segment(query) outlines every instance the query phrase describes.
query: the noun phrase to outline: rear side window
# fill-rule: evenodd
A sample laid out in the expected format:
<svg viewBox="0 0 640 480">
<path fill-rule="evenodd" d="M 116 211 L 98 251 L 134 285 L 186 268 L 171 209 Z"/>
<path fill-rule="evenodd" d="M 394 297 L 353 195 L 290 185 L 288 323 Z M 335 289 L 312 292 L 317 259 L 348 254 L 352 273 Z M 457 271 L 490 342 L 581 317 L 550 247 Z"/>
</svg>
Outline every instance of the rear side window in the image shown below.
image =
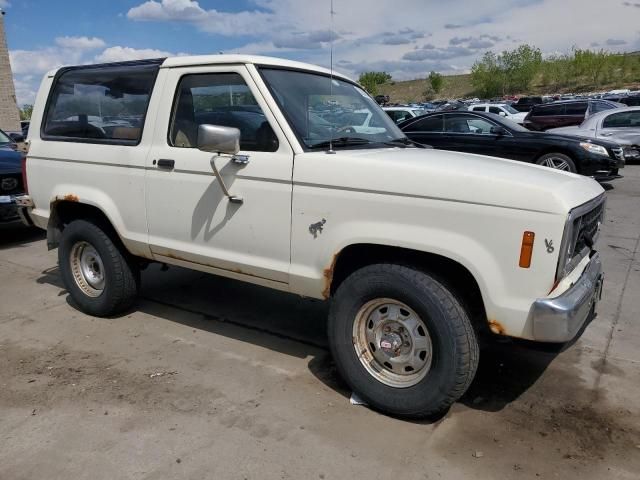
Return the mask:
<svg viewBox="0 0 640 480">
<path fill-rule="evenodd" d="M 159 63 L 152 64 L 121 65 L 79 68 L 73 68 L 62 72 L 56 79 L 48 100 L 42 131 L 42 138 L 46 140 L 69 141 L 130 145 L 137 145 L 140 140 L 150 97 L 159 67 Z"/>
<path fill-rule="evenodd" d="M 587 111 L 588 105 L 586 102 L 578 102 L 576 103 L 570 103 L 566 105 L 566 115 L 585 115 L 586 111 Z"/>
<path fill-rule="evenodd" d="M 472 111 L 484 112 L 485 111 L 485 107 L 474 107 Z"/>
<path fill-rule="evenodd" d="M 551 116 L 564 115 L 565 108 L 564 105 L 544 105 L 546 106 L 535 107 L 532 113 L 533 116 Z"/>
</svg>

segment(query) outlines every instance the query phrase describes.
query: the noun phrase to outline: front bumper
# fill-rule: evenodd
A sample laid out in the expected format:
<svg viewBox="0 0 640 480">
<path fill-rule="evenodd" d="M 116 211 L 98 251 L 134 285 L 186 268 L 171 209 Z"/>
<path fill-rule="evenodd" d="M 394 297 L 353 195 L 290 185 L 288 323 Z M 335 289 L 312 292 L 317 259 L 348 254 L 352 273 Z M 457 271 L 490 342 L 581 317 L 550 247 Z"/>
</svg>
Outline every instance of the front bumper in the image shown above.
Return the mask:
<svg viewBox="0 0 640 480">
<path fill-rule="evenodd" d="M 33 223 L 28 214 L 28 209 L 33 206 L 31 199 L 28 195 L 11 195 L 7 196 L 0 196 L 0 224 L 5 224 L 17 222 L 21 222 L 26 225 L 31 226 Z"/>
<path fill-rule="evenodd" d="M 564 343 L 573 339 L 592 316 L 595 311 L 595 304 L 600 300 L 604 275 L 602 271 L 602 266 L 599 254 L 597 252 L 592 255 L 588 264 L 580 277 L 569 289 L 559 296 L 554 298 L 544 298 L 536 300 L 530 309 L 529 318 L 532 323 L 533 336 L 536 341 Z"/>
</svg>

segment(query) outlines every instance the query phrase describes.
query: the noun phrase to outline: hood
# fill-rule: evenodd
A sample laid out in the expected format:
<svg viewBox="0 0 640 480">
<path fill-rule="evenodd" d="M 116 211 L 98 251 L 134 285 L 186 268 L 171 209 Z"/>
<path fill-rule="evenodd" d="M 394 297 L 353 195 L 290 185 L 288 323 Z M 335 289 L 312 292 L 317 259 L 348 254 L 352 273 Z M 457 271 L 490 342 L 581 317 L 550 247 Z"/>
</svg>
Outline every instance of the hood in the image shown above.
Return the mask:
<svg viewBox="0 0 640 480">
<path fill-rule="evenodd" d="M 21 172 L 21 162 L 23 155 L 19 152 L 17 152 L 9 148 L 0 148 L 0 173 L 12 173 Z"/>
<path fill-rule="evenodd" d="M 419 197 L 565 215 L 569 210 L 602 194 L 604 190 L 595 180 L 579 175 L 521 162 L 471 154 L 430 149 L 408 148 L 337 150 L 335 154 L 329 155 L 324 152 L 308 152 L 296 156 L 295 183 L 301 183 L 392 194 L 402 196 Z M 311 168 L 318 163 L 323 168 Z"/>
<path fill-rule="evenodd" d="M 509 115 L 511 116 L 506 117 L 506 118 L 519 123 L 522 123 L 528 114 L 528 112 L 520 112 L 520 113 Z"/>
<path fill-rule="evenodd" d="M 565 127 L 554 128 L 546 130 L 547 133 L 554 133 L 564 135 L 569 135 L 567 134 L 576 135 L 583 135 L 588 138 L 590 132 L 587 130 L 581 130 L 579 126 L 569 126 Z"/>
</svg>

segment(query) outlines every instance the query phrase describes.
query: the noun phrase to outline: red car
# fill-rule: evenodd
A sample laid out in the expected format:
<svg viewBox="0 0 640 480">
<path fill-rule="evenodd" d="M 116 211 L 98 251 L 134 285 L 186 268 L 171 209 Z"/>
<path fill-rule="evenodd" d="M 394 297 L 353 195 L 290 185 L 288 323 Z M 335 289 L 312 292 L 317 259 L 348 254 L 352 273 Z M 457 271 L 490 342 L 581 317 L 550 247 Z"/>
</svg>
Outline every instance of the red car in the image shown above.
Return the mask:
<svg viewBox="0 0 640 480">
<path fill-rule="evenodd" d="M 618 103 L 605 100 L 595 100 L 585 99 L 583 100 L 575 100 L 561 101 L 544 104 L 535 105 L 524 119 L 523 125 L 530 130 L 540 131 L 544 131 L 551 128 L 579 125 L 583 122 L 586 117 L 598 112 L 615 108 L 625 107 L 625 105 Z"/>
</svg>

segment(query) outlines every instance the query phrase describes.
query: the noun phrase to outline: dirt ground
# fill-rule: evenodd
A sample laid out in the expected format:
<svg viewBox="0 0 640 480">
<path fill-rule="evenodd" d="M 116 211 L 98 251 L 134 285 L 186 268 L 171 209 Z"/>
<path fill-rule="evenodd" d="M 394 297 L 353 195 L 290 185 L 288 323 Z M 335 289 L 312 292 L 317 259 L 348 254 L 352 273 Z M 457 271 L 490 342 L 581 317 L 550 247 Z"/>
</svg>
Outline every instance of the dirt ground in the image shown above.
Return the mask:
<svg viewBox="0 0 640 480">
<path fill-rule="evenodd" d="M 608 194 L 606 227 L 599 241 L 607 277 L 598 315 L 579 341 L 562 351 L 519 342 L 495 341 L 483 350 L 478 374 L 468 393 L 443 418 L 429 422 L 409 422 L 387 417 L 349 402 L 350 393 L 337 376 L 325 344 L 326 304 L 174 267 L 164 272 L 154 265 L 144 273 L 142 297 L 133 311 L 114 319 L 95 319 L 74 310 L 58 274 L 55 252 L 47 252 L 42 232 L 20 228 L 0 228 L 0 480 L 43 479 L 343 479 L 347 478 L 460 479 L 640 479 L 640 264 L 638 258 L 640 227 L 640 166 L 628 166 Z"/>
</svg>

